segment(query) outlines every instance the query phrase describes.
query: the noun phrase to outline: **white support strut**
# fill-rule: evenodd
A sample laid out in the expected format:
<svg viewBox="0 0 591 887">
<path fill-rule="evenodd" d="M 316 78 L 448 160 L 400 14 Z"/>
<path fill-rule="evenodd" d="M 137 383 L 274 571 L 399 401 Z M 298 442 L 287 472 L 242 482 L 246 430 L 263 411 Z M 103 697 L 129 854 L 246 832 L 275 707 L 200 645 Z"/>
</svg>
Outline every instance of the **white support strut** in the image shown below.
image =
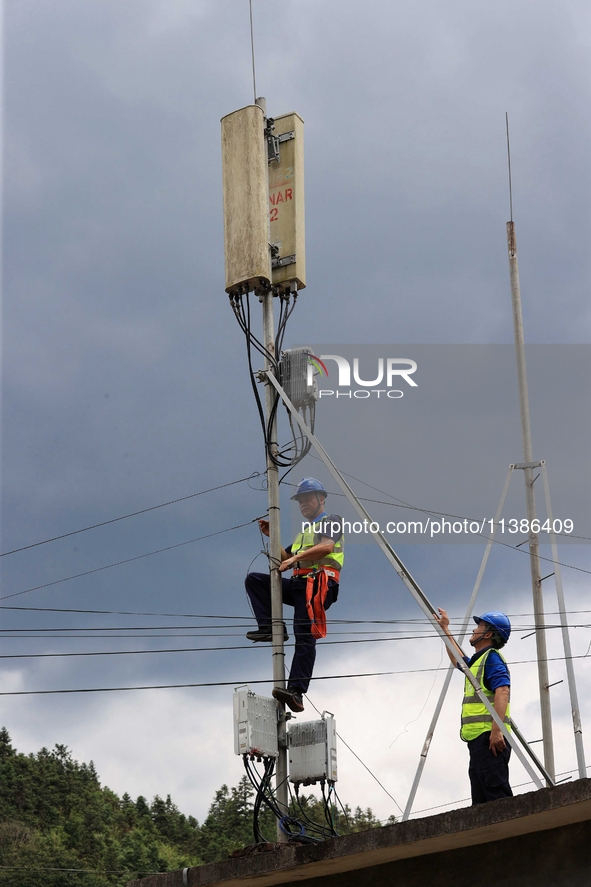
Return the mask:
<svg viewBox="0 0 591 887">
<path fill-rule="evenodd" d="M 409 818 L 425 765 L 434 733 L 447 693 L 455 667 L 450 663 L 427 733 L 420 756 L 419 761 L 406 806 L 401 821 L 405 821 Z M 477 576 L 458 639 L 458 644 L 460 648 L 464 640 L 480 587 L 497 529 L 499 519 L 501 515 L 514 468 L 510 465 L 495 516 L 492 535 L 488 539 Z"/>
<path fill-rule="evenodd" d="M 373 523 L 369 514 L 359 501 L 350 487 L 304 420 L 288 398 L 280 384 L 271 372 L 266 372 L 267 377 L 302 430 L 357 513 L 362 519 L 367 520 L 369 525 Z M 457 654 L 453 643 L 446 635 L 434 617 L 434 608 L 419 586 L 380 531 L 374 532 L 370 530 L 371 534 L 381 550 L 394 568 L 402 581 L 431 623 L 452 655 L 457 659 Z M 475 693 L 482 702 L 512 748 L 537 788 L 543 788 L 542 783 L 525 755 L 509 732 L 486 696 L 476 678 L 463 660 L 458 660 L 458 665 L 474 688 Z"/>
<path fill-rule="evenodd" d="M 564 651 L 570 701 L 578 769 L 580 778 L 586 778 L 586 765 L 579 703 L 574 668 L 565 600 L 554 525 L 546 463 L 543 459 L 540 464 L 543 482 L 546 504 L 546 509 L 555 575 L 555 581 Z"/>
</svg>

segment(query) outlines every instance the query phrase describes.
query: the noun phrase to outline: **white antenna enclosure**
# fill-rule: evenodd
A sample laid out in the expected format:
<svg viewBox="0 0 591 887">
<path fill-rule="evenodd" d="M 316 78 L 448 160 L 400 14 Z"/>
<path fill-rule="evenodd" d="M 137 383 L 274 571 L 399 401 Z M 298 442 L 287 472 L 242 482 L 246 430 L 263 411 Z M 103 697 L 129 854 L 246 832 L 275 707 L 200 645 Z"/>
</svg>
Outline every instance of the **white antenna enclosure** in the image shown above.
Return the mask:
<svg viewBox="0 0 591 887">
<path fill-rule="evenodd" d="M 221 121 L 224 224 L 226 293 L 244 292 L 271 285 L 271 264 L 269 248 L 268 177 L 268 164 L 264 112 L 258 105 L 250 105 L 224 116 Z"/>
<path fill-rule="evenodd" d="M 331 713 L 325 712 L 320 720 L 290 723 L 288 731 L 289 765 L 289 779 L 292 783 L 308 785 L 316 782 L 325 780 L 334 784 L 337 780 L 336 724 L 334 717 Z"/>
<path fill-rule="evenodd" d="M 237 755 L 248 755 L 278 757 L 277 706 L 274 699 L 260 696 L 255 694 L 246 687 L 235 690 L 233 698 L 234 726 L 234 750 Z"/>
<path fill-rule="evenodd" d="M 268 169 L 269 187 L 269 212 L 270 240 L 272 252 L 272 283 L 283 290 L 304 288 L 306 284 L 304 193 L 304 122 L 297 113 L 292 112 L 274 118 L 273 141 L 277 150 L 271 155 Z"/>
</svg>

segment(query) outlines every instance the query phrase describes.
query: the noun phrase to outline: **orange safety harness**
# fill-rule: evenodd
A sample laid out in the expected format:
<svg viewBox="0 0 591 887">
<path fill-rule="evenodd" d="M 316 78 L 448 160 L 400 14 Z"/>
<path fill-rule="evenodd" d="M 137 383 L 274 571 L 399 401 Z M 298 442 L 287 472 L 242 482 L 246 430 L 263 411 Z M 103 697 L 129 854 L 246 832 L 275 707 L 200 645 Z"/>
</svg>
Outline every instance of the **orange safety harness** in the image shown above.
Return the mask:
<svg viewBox="0 0 591 887">
<path fill-rule="evenodd" d="M 294 569 L 293 574 L 294 578 L 306 576 L 306 607 L 311 623 L 311 634 L 316 639 L 325 638 L 327 633 L 325 605 L 328 589 L 328 580 L 331 578 L 339 582 L 339 571 L 322 566 L 311 569 Z"/>
</svg>

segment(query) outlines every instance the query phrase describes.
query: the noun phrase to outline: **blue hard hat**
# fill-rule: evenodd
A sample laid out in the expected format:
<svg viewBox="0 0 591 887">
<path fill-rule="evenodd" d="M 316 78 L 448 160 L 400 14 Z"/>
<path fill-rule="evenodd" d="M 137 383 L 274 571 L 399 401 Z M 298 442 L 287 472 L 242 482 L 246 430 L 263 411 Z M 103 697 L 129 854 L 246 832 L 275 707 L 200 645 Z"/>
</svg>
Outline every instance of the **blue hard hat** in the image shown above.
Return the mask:
<svg viewBox="0 0 591 887">
<path fill-rule="evenodd" d="M 473 619 L 478 624 L 485 622 L 498 632 L 504 642 L 508 641 L 511 631 L 511 624 L 509 618 L 503 613 L 499 611 L 492 611 L 484 613 L 480 616 L 474 616 Z"/>
<path fill-rule="evenodd" d="M 294 495 L 290 498 L 293 500 L 297 500 L 300 495 L 312 492 L 316 492 L 326 497 L 328 494 L 321 482 L 312 477 L 302 478 L 299 484 Z"/>
</svg>

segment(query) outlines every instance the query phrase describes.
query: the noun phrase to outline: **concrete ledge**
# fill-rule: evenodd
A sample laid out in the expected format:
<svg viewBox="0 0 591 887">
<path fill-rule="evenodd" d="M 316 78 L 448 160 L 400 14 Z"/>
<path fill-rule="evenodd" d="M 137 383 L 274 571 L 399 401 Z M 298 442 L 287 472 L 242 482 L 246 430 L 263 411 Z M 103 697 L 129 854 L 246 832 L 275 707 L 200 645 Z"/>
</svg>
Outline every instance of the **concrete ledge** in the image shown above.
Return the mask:
<svg viewBox="0 0 591 887">
<path fill-rule="evenodd" d="M 275 845 L 274 850 L 189 869 L 187 873 L 188 887 L 207 887 L 220 884 L 224 887 L 262 887 L 324 877 L 422 856 L 495 842 L 591 820 L 591 779 L 583 779 L 557 787 L 536 791 L 511 798 L 332 839 L 315 845 Z M 128 887 L 183 887 L 183 876 L 181 871 L 157 875 L 129 882 Z"/>
</svg>

